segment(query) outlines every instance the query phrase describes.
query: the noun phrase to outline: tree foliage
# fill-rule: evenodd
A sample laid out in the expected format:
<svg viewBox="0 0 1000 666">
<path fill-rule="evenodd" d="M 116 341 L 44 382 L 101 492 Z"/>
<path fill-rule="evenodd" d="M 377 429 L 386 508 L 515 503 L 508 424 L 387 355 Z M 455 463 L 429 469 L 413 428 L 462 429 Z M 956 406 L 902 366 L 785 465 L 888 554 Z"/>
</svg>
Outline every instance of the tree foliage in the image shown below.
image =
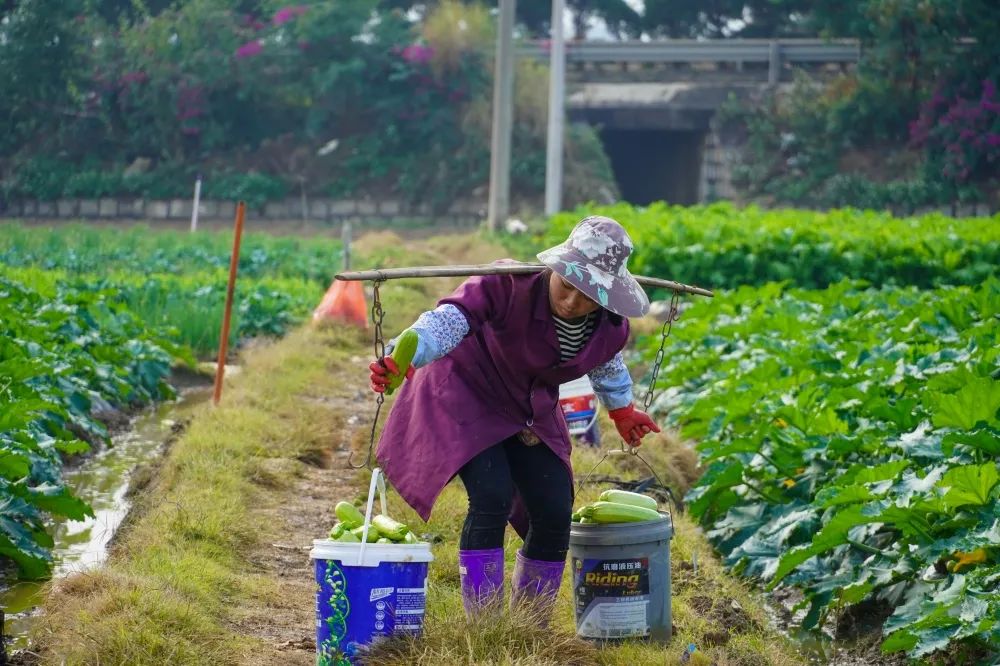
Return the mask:
<svg viewBox="0 0 1000 666">
<path fill-rule="evenodd" d="M 420 16 L 370 0 L 286 4 L 280 0 L 189 0 L 169 4 L 155 0 L 88 0 L 82 9 L 52 0 L 20 0 L 0 18 L 0 110 L 12 129 L 0 141 L 0 195 L 36 198 L 112 195 L 173 196 L 187 192 L 196 172 L 210 173 L 205 190 L 250 191 L 257 202 L 302 189 L 321 195 L 390 195 L 445 208 L 457 197 L 467 195 L 487 182 L 494 20 L 486 8 L 444 0 Z M 543 185 L 546 77 L 535 75 L 527 64 L 519 76 L 513 178 L 517 195 L 537 196 Z M 588 127 L 569 130 L 567 149 L 596 164 L 568 164 L 567 181 L 572 192 L 612 185 L 606 158 Z"/>
<path fill-rule="evenodd" d="M 820 35 L 854 35 L 862 41 L 862 58 L 854 72 L 826 84 L 802 79 L 792 92 L 770 97 L 736 114 L 749 132 L 743 174 L 750 191 L 813 205 L 856 205 L 893 206 L 907 211 L 917 206 L 981 198 L 995 190 L 1000 172 L 1000 98 L 996 95 L 1000 76 L 1000 43 L 990 34 L 1000 21 L 1000 5 L 986 0 L 953 3 L 942 0 L 865 0 L 845 5 L 817 3 L 807 21 Z M 846 174 L 841 163 L 868 152 L 864 171 Z"/>
</svg>

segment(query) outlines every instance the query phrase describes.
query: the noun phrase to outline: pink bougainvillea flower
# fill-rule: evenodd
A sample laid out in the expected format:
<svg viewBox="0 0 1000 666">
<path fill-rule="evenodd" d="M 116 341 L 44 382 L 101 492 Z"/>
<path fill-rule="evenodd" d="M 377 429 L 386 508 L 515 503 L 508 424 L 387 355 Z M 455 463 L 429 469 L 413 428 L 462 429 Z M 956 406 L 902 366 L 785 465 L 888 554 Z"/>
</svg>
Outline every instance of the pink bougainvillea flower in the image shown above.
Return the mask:
<svg viewBox="0 0 1000 666">
<path fill-rule="evenodd" d="M 275 14 L 272 21 L 274 25 L 280 25 L 286 23 L 294 18 L 303 14 L 307 11 L 308 7 L 304 5 L 299 5 L 297 6 L 287 6 L 279 9 Z"/>
<path fill-rule="evenodd" d="M 261 53 L 263 49 L 263 43 L 259 40 L 253 40 L 244 44 L 237 49 L 234 56 L 239 59 L 253 56 Z"/>
<path fill-rule="evenodd" d="M 411 44 L 403 49 L 401 55 L 404 60 L 412 64 L 421 64 L 429 62 L 433 56 L 434 52 L 433 47 L 416 44 Z"/>
<path fill-rule="evenodd" d="M 984 79 L 982 83 L 983 85 L 983 90 L 981 99 L 984 101 L 988 100 L 992 100 L 997 92 L 995 83 L 989 79 Z"/>
<path fill-rule="evenodd" d="M 199 117 L 205 114 L 206 110 L 204 94 L 204 87 L 196 85 L 181 85 L 178 89 L 176 103 L 176 115 L 179 120 L 183 121 Z"/>
<path fill-rule="evenodd" d="M 118 82 L 122 85 L 126 85 L 136 83 L 142 83 L 148 80 L 148 77 L 146 73 L 142 71 L 129 71 L 122 75 Z"/>
</svg>

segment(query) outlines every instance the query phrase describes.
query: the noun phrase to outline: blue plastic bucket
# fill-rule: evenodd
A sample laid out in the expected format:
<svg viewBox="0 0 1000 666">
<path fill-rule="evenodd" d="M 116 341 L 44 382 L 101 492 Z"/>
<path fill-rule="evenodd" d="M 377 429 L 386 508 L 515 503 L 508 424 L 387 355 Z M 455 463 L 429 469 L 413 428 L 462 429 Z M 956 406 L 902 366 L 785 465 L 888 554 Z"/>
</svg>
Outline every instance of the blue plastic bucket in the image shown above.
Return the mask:
<svg viewBox="0 0 1000 666">
<path fill-rule="evenodd" d="M 345 666 L 353 664 L 365 647 L 393 634 L 405 633 L 418 635 L 422 629 L 425 611 L 429 562 L 433 560 L 429 543 L 405 544 L 345 543 L 324 539 L 314 541 L 310 556 L 314 561 L 316 591 L 316 624 L 317 666 Z M 385 513 L 384 487 L 376 467 L 373 473 L 365 524 L 370 525 L 375 486 L 378 481 L 382 491 L 382 512 Z"/>
</svg>

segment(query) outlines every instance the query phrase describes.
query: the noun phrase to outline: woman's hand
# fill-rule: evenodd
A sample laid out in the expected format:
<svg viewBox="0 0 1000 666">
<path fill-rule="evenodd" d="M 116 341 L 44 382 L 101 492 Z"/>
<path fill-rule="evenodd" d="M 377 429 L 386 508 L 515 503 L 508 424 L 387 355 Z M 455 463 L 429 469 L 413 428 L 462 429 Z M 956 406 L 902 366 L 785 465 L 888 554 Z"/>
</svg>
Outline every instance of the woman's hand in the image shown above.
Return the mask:
<svg viewBox="0 0 1000 666">
<path fill-rule="evenodd" d="M 383 393 L 390 382 L 392 376 L 399 376 L 399 370 L 394 360 L 389 356 L 385 356 L 379 361 L 375 361 L 370 364 L 369 368 L 371 372 L 370 379 L 370 386 L 373 391 L 379 393 Z M 412 379 L 415 368 L 411 365 L 408 369 L 406 375 L 406 379 Z"/>
<path fill-rule="evenodd" d="M 651 432 L 661 432 L 659 428 L 646 413 L 635 409 L 633 403 L 625 407 L 609 411 L 609 415 L 613 420 L 622 439 L 631 446 L 640 446 L 642 437 Z"/>
</svg>

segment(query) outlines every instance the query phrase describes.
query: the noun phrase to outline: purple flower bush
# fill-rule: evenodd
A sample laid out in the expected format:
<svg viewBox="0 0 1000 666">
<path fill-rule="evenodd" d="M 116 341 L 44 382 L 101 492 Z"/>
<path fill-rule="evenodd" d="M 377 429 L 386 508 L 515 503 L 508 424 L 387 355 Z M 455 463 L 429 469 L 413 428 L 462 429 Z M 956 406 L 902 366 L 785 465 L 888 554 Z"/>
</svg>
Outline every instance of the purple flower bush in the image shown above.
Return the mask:
<svg viewBox="0 0 1000 666">
<path fill-rule="evenodd" d="M 263 50 L 263 44 L 260 39 L 255 39 L 244 44 L 237 49 L 234 56 L 238 59 L 248 58 L 260 54 Z"/>
<path fill-rule="evenodd" d="M 425 64 L 431 61 L 434 54 L 434 47 L 417 44 L 411 44 L 402 49 L 401 54 L 402 59 L 411 64 Z"/>
<path fill-rule="evenodd" d="M 961 92 L 951 96 L 943 95 L 939 88 L 922 107 L 918 116 L 909 126 L 910 142 L 912 146 L 925 149 L 930 153 L 939 157 L 942 164 L 941 175 L 954 182 L 962 183 L 971 180 L 1000 163 L 1000 101 L 997 97 L 997 88 L 994 82 L 988 79 L 981 82 L 981 89 L 976 96 L 964 96 Z"/>
<path fill-rule="evenodd" d="M 273 16 L 272 22 L 275 26 L 284 24 L 306 13 L 309 8 L 305 5 L 300 5 L 296 6 L 287 6 L 280 9 Z"/>
</svg>

